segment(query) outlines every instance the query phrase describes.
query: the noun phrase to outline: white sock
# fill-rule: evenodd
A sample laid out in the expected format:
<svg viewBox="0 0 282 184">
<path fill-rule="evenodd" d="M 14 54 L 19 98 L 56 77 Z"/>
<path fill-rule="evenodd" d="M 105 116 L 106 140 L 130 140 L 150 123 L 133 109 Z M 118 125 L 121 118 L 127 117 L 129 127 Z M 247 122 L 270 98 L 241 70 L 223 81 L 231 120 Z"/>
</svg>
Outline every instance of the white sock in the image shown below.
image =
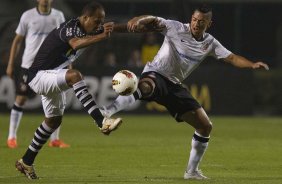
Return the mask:
<svg viewBox="0 0 282 184">
<path fill-rule="evenodd" d="M 22 109 L 18 104 L 14 104 L 14 106 L 11 111 L 10 118 L 9 132 L 8 139 L 15 138 L 17 138 L 17 131 L 20 124 L 21 119 L 23 114 Z M 22 110 L 15 110 L 17 109 L 21 109 Z M 14 108 L 16 105 L 16 109 Z"/>
<path fill-rule="evenodd" d="M 50 139 L 50 141 L 58 140 L 59 139 L 60 127 L 60 126 L 51 134 Z"/>
<path fill-rule="evenodd" d="M 130 106 L 135 103 L 136 99 L 135 99 L 134 95 L 131 95 L 127 96 L 118 96 L 113 103 L 106 107 L 102 107 L 105 109 L 101 110 L 103 115 L 107 117 L 111 117 L 114 114 Z"/>
<path fill-rule="evenodd" d="M 191 149 L 189 161 L 187 167 L 187 172 L 192 172 L 198 170 L 198 167 L 201 160 L 208 146 L 209 137 L 205 137 L 196 132 L 195 132 L 193 137 L 191 145 Z"/>
</svg>

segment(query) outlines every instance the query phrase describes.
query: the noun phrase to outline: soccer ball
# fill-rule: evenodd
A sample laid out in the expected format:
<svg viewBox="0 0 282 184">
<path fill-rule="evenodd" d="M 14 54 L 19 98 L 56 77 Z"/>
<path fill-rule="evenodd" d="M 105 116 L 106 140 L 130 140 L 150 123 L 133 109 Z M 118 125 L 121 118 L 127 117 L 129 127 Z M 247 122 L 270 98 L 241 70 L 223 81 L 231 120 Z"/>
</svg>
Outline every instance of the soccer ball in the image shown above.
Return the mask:
<svg viewBox="0 0 282 184">
<path fill-rule="evenodd" d="M 128 70 L 122 70 L 118 72 L 114 75 L 114 76 L 112 80 L 112 86 L 114 91 L 120 95 L 124 96 L 128 96 L 132 94 L 136 91 L 138 83 L 138 80 L 135 74 L 132 72 Z"/>
</svg>

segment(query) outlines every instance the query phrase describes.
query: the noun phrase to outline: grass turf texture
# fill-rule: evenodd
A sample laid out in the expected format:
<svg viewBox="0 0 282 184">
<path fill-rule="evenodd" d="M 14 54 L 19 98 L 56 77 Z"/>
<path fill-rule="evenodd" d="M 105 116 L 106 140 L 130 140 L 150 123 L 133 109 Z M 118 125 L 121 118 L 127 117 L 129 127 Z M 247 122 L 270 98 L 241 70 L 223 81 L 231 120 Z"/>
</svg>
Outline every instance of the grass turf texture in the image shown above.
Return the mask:
<svg viewBox="0 0 282 184">
<path fill-rule="evenodd" d="M 201 167 L 205 175 L 212 179 L 205 181 L 191 181 L 183 180 L 183 176 L 190 150 L 190 145 L 193 129 L 184 123 L 177 124 L 170 116 L 133 116 L 123 115 L 124 122 L 120 128 L 109 136 L 102 135 L 88 116 L 67 114 L 64 118 L 61 133 L 61 138 L 71 144 L 70 148 L 64 149 L 50 148 L 45 145 L 35 162 L 37 174 L 41 179 L 31 183 L 110 183 L 118 184 L 135 183 L 141 184 L 160 183 L 192 183 L 237 184 L 268 183 L 275 184 L 282 183 L 282 133 L 282 118 L 225 117 L 211 117 L 214 126 L 209 147 L 202 162 Z M 15 170 L 14 164 L 16 159 L 22 156 L 32 138 L 34 131 L 42 120 L 42 115 L 34 115 L 25 113 L 18 134 L 19 149 L 7 149 L 6 144 L 9 114 L 0 114 L 0 183 L 29 183 L 28 179 Z"/>
</svg>

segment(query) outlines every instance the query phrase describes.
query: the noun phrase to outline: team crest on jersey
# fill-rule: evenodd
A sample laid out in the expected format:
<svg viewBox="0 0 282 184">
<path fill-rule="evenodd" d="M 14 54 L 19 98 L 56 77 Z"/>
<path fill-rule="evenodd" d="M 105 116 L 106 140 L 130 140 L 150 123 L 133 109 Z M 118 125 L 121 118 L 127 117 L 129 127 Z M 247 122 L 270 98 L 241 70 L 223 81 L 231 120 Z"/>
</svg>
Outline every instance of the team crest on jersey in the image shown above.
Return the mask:
<svg viewBox="0 0 282 184">
<path fill-rule="evenodd" d="M 202 52 L 203 51 L 207 51 L 208 47 L 212 44 L 213 40 L 214 39 L 210 40 L 209 42 L 203 42 L 202 46 L 201 47 Z"/>
</svg>

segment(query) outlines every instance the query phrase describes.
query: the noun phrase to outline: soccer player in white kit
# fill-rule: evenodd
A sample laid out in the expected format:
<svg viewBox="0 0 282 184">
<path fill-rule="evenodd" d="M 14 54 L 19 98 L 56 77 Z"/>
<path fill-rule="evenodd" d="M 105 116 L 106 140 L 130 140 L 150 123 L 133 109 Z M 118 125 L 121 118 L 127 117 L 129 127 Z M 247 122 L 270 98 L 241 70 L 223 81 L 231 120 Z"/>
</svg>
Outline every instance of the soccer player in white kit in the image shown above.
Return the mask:
<svg viewBox="0 0 282 184">
<path fill-rule="evenodd" d="M 18 146 L 17 139 L 17 131 L 22 117 L 23 111 L 23 107 L 29 96 L 35 93 L 24 83 L 27 70 L 32 64 L 35 56 L 41 44 L 48 34 L 50 32 L 55 28 L 65 21 L 64 16 L 62 12 L 51 7 L 52 0 L 38 0 L 38 4 L 35 8 L 25 11 L 21 17 L 19 24 L 16 30 L 16 35 L 13 42 L 11 49 L 9 61 L 6 72 L 9 77 L 13 77 L 14 66 L 14 62 L 20 48 L 22 41 L 25 40 L 25 48 L 24 53 L 22 57 L 21 70 L 17 76 L 16 85 L 16 97 L 15 102 L 11 110 L 10 118 L 10 122 L 9 133 L 7 141 L 7 146 L 10 148 L 15 148 Z M 51 135 L 49 146 L 54 147 L 65 148 L 70 146 L 59 139 L 59 135 L 60 127 Z"/>
<path fill-rule="evenodd" d="M 137 99 L 148 101 L 155 101 L 160 104 L 165 106 L 172 116 L 179 122 L 184 121 L 196 129 L 192 139 L 190 156 L 187 167 L 184 173 L 184 179 L 208 179 L 203 174 L 199 168 L 199 164 L 207 148 L 210 137 L 210 133 L 212 129 L 212 123 L 204 110 L 201 106 L 191 95 L 189 91 L 181 85 L 182 81 L 188 77 L 193 70 L 197 68 L 202 61 L 208 56 L 212 56 L 217 59 L 221 59 L 239 68 L 250 68 L 254 69 L 261 68 L 268 70 L 268 66 L 262 62 L 253 62 L 241 56 L 234 54 L 221 45 L 214 37 L 206 32 L 207 28 L 211 26 L 212 10 L 206 4 L 195 9 L 191 18 L 191 22 L 186 24 L 173 20 L 168 20 L 158 17 L 145 15 L 133 18 L 127 23 L 129 32 L 141 32 L 154 31 L 161 32 L 165 37 L 162 46 L 152 62 L 147 63 L 140 78 L 137 91 L 132 96 L 119 96 L 113 103 L 106 107 L 103 107 L 103 114 L 109 117 L 115 113 L 134 103 Z"/>
</svg>

